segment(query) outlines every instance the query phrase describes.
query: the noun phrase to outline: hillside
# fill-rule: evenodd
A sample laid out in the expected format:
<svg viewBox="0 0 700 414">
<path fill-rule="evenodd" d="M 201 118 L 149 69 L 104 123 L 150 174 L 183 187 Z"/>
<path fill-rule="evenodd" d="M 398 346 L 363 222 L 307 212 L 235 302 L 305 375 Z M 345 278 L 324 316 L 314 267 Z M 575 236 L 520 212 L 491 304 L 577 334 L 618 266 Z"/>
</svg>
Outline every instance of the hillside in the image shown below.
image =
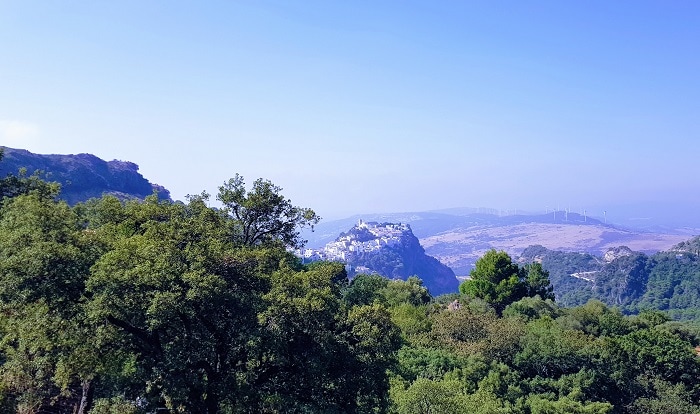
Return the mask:
<svg viewBox="0 0 700 414">
<path fill-rule="evenodd" d="M 458 282 L 453 271 L 435 258 L 426 254 L 419 241 L 413 233 L 410 226 L 405 224 L 366 222 L 361 221 L 346 232 L 342 232 L 333 242 L 329 242 L 321 249 L 307 249 L 303 255 L 305 259 L 314 260 L 335 260 L 348 264 L 351 276 L 358 273 L 378 273 L 388 278 L 405 280 L 409 277 L 415 275 L 422 279 L 425 285 L 433 295 L 456 292 L 458 287 Z"/>
<path fill-rule="evenodd" d="M 524 250 L 519 260 L 525 263 L 535 261 L 540 262 L 545 270 L 549 271 L 557 302 L 565 306 L 575 306 L 583 304 L 590 299 L 598 299 L 610 306 L 616 306 L 629 313 L 636 313 L 646 309 L 652 309 L 666 311 L 675 318 L 700 320 L 700 258 L 697 247 L 700 243 L 700 238 L 696 238 L 683 242 L 667 250 L 648 255 L 625 247 L 611 249 L 601 256 L 595 256 L 585 253 L 554 251 L 541 246 L 532 246 Z"/>
<path fill-rule="evenodd" d="M 115 160 L 111 161 L 105 161 L 91 154 L 60 155 L 54 154 L 47 155 L 35 154 L 25 150 L 4 147 L 4 157 L 0 163 L 0 175 L 17 174 L 21 168 L 25 168 L 29 175 L 37 171 L 43 172 L 42 177 L 48 181 L 55 181 L 61 184 L 61 198 L 71 204 L 107 194 L 114 195 L 122 199 L 137 198 L 142 199 L 156 192 L 161 199 L 170 199 L 169 191 L 160 185 L 152 184 L 138 172 L 139 167 L 135 163 Z"/>
</svg>

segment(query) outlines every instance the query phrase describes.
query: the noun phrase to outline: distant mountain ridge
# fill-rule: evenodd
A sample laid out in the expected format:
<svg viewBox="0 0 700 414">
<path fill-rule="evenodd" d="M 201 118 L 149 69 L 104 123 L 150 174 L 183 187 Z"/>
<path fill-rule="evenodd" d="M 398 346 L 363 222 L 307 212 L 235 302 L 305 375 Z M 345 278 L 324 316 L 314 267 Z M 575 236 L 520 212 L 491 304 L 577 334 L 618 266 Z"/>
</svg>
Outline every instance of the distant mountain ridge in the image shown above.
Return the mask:
<svg viewBox="0 0 700 414">
<path fill-rule="evenodd" d="M 161 199 L 170 199 L 170 194 L 168 190 L 159 185 L 151 183 L 138 172 L 139 166 L 132 162 L 115 160 L 111 161 L 105 161 L 91 154 L 71 154 L 67 155 L 51 154 L 44 155 L 32 153 L 26 150 L 3 147 L 4 151 L 4 157 L 0 163 L 0 175 L 17 174 L 20 168 L 26 168 L 27 173 L 31 174 L 38 170 L 43 172 L 41 177 L 49 181 L 54 181 L 61 184 L 61 192 L 60 197 L 70 204 L 73 204 L 106 194 L 114 195 L 121 199 L 128 199 L 133 198 L 142 199 L 154 193 Z"/>
<path fill-rule="evenodd" d="M 361 220 L 345 232 L 341 232 L 334 241 L 327 243 L 322 249 L 306 249 L 302 254 L 305 260 L 335 260 L 348 264 L 351 276 L 358 273 L 377 273 L 388 278 L 396 278 L 404 280 L 411 276 L 416 275 L 423 280 L 424 284 L 433 295 L 456 292 L 459 284 L 453 271 L 435 258 L 427 255 L 408 224 L 365 222 Z"/>
</svg>

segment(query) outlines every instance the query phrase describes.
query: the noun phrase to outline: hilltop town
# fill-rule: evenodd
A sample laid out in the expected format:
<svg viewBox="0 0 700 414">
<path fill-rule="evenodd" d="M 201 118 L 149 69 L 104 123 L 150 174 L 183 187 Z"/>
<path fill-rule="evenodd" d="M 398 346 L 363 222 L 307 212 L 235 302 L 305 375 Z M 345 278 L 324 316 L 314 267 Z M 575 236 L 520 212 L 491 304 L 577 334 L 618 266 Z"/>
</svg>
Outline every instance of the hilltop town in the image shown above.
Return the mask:
<svg viewBox="0 0 700 414">
<path fill-rule="evenodd" d="M 406 279 L 414 275 L 419 277 L 432 294 L 450 293 L 457 290 L 458 282 L 452 270 L 433 257 L 427 255 L 407 223 L 369 222 L 360 220 L 346 232 L 342 232 L 337 238 L 320 249 L 297 250 L 296 254 L 306 263 L 320 260 L 335 261 L 345 263 L 348 274 L 351 278 L 360 273 L 375 273 L 391 279 Z"/>
<path fill-rule="evenodd" d="M 306 261 L 326 260 L 346 262 L 361 254 L 366 253 L 376 252 L 385 247 L 392 247 L 400 244 L 402 237 L 411 232 L 409 224 L 395 223 L 388 223 L 366 222 L 359 220 L 357 225 L 355 226 L 346 233 L 342 233 L 335 241 L 327 244 L 321 249 L 305 249 L 302 253 L 299 249 L 296 254 L 301 257 Z"/>
</svg>

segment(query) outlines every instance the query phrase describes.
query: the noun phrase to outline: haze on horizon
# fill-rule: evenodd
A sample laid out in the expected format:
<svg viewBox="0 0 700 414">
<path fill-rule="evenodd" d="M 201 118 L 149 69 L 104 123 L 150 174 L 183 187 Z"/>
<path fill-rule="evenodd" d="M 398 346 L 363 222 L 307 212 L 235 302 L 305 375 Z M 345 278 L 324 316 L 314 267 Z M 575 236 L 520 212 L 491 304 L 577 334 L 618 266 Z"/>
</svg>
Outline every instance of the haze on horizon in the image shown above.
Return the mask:
<svg viewBox="0 0 700 414">
<path fill-rule="evenodd" d="M 699 163 L 700 97 L 700 3 L 694 2 L 439 2 L 129 1 L 113 2 L 11 0 L 0 3 L 0 144 L 39 153 L 92 153 L 104 159 L 122 159 L 138 163 L 145 177 L 168 188 L 176 200 L 206 190 L 213 194 L 222 182 L 238 172 L 250 182 L 259 177 L 270 179 L 297 205 L 312 207 L 324 218 L 338 218 L 354 214 L 428 210 L 466 206 L 540 211 L 557 206 L 600 216 L 605 206 L 662 205 L 693 212 L 700 201 Z"/>
</svg>

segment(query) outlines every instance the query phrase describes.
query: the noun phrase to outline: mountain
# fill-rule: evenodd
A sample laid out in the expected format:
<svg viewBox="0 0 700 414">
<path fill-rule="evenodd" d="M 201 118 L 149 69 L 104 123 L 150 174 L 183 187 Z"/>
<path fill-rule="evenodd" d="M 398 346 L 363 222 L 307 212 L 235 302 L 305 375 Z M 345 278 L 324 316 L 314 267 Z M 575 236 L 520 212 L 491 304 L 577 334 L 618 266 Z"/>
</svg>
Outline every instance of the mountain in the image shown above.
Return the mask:
<svg viewBox="0 0 700 414">
<path fill-rule="evenodd" d="M 515 214 L 503 215 L 491 209 L 462 208 L 437 211 L 362 215 L 345 219 L 319 223 L 313 233 L 305 232 L 304 238 L 309 239 L 309 247 L 320 247 L 333 240 L 337 234 L 350 226 L 359 219 L 369 221 L 408 222 L 428 255 L 435 257 L 453 269 L 457 275 L 466 276 L 479 258 L 489 249 L 504 250 L 515 258 L 531 245 L 540 245 L 552 250 L 571 252 L 584 252 L 594 255 L 601 255 L 611 248 L 624 245 L 634 250 L 649 254 L 668 249 L 700 231 L 691 229 L 668 230 L 660 232 L 621 226 L 580 214 L 560 211 L 543 214 Z"/>
<path fill-rule="evenodd" d="M 155 192 L 160 199 L 170 199 L 169 191 L 160 185 L 151 183 L 138 172 L 138 165 L 131 162 L 114 160 L 108 162 L 90 154 L 61 155 L 53 154 L 47 155 L 35 154 L 26 150 L 3 147 L 4 157 L 0 163 L 0 175 L 18 174 L 19 169 L 24 168 L 30 175 L 36 171 L 42 171 L 42 177 L 48 181 L 55 181 L 61 184 L 61 192 L 60 197 L 71 204 L 107 194 L 113 195 L 123 199 L 135 198 L 142 199 Z"/>
<path fill-rule="evenodd" d="M 453 271 L 435 258 L 427 255 L 408 224 L 403 224 L 368 222 L 361 221 L 346 232 L 342 232 L 333 242 L 329 242 L 321 249 L 306 249 L 303 255 L 305 259 L 316 260 L 337 260 L 348 264 L 351 276 L 358 273 L 377 273 L 389 278 L 397 278 L 405 280 L 412 275 L 416 275 L 423 280 L 424 284 L 433 295 L 456 292 L 459 284 Z"/>
<path fill-rule="evenodd" d="M 601 256 L 596 256 L 586 253 L 554 251 L 541 246 L 532 246 L 524 250 L 518 261 L 523 262 L 540 262 L 545 270 L 549 271 L 557 302 L 565 306 L 578 306 L 591 299 L 598 299 L 610 306 L 616 306 L 628 313 L 634 313 L 647 309 L 667 311 L 674 318 L 700 320 L 700 236 L 677 244 L 667 250 L 648 255 L 642 252 L 634 251 L 624 246 L 610 249 Z"/>
</svg>

